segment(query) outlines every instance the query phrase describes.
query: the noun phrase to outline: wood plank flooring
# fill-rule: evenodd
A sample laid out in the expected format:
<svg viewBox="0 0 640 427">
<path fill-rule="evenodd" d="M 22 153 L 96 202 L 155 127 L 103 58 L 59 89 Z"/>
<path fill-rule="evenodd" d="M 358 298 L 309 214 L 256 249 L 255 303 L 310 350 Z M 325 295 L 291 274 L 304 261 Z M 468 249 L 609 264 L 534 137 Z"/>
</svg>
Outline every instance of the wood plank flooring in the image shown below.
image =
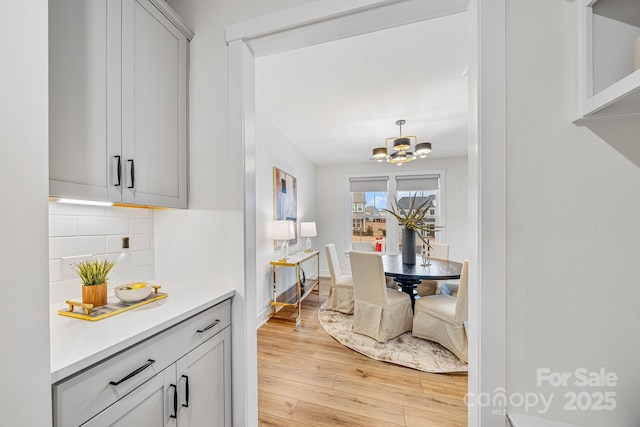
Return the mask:
<svg viewBox="0 0 640 427">
<path fill-rule="evenodd" d="M 394 426 L 420 427 L 467 426 L 467 409 L 463 401 L 467 388 L 467 374 L 431 374 L 371 359 L 343 346 L 326 333 L 318 321 L 317 314 L 319 307 L 326 299 L 329 287 L 328 280 L 322 279 L 320 294 L 313 293 L 302 303 L 302 320 L 299 328 L 295 330 L 295 324 L 273 319 L 258 330 L 258 360 L 259 426 L 352 426 L 357 427 Z"/>
</svg>

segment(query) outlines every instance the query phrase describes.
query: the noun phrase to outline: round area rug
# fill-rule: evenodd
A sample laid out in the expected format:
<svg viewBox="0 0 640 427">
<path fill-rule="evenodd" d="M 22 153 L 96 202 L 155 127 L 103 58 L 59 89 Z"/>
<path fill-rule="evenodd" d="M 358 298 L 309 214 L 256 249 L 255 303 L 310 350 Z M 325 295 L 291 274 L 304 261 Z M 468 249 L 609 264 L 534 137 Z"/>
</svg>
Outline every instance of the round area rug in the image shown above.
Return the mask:
<svg viewBox="0 0 640 427">
<path fill-rule="evenodd" d="M 318 314 L 319 321 L 328 334 L 345 346 L 373 359 L 392 363 L 427 372 L 437 373 L 454 372 L 468 372 L 467 364 L 462 362 L 448 350 L 439 344 L 431 341 L 413 337 L 409 331 L 384 343 L 380 343 L 369 337 L 352 332 L 353 316 L 330 310 L 326 310 L 326 301 L 320 308 Z"/>
</svg>

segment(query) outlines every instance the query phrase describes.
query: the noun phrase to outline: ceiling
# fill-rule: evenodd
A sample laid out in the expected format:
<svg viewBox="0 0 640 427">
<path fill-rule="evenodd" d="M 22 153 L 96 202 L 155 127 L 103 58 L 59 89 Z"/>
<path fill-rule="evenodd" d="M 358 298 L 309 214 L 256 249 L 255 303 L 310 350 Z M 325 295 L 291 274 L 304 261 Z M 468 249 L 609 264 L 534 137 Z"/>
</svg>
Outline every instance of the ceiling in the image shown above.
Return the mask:
<svg viewBox="0 0 640 427">
<path fill-rule="evenodd" d="M 317 166 L 368 162 L 374 147 L 383 146 L 386 138 L 399 135 L 395 120 L 406 119 L 402 135 L 416 135 L 419 142 L 432 142 L 431 158 L 459 157 L 467 154 L 468 91 L 465 73 L 468 62 L 468 17 L 466 12 L 448 16 L 256 59 L 256 109 Z"/>
</svg>

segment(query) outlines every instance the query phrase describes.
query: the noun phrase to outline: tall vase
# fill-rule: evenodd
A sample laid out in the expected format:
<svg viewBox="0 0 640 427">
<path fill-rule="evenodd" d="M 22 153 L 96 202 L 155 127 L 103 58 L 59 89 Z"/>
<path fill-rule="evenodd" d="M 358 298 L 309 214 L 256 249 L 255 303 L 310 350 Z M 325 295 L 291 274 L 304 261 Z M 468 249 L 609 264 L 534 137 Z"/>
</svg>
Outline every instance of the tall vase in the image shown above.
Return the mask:
<svg viewBox="0 0 640 427">
<path fill-rule="evenodd" d="M 404 228 L 402 230 L 402 259 L 404 264 L 414 265 L 416 262 L 416 236 L 415 231 L 410 229 Z"/>
</svg>

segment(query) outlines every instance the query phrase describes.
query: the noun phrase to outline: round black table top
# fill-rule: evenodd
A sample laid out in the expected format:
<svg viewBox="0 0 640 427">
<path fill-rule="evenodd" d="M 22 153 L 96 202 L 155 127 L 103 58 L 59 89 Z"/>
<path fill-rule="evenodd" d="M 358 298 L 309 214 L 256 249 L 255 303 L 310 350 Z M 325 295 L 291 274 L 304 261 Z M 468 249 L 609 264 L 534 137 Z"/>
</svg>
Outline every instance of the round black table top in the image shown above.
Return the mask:
<svg viewBox="0 0 640 427">
<path fill-rule="evenodd" d="M 385 275 L 394 277 L 401 280 L 442 280 L 459 279 L 463 264 L 458 262 L 432 258 L 429 266 L 421 266 L 422 260 L 421 256 L 416 256 L 416 263 L 413 265 L 402 264 L 402 255 L 383 254 L 382 257 Z"/>
</svg>

